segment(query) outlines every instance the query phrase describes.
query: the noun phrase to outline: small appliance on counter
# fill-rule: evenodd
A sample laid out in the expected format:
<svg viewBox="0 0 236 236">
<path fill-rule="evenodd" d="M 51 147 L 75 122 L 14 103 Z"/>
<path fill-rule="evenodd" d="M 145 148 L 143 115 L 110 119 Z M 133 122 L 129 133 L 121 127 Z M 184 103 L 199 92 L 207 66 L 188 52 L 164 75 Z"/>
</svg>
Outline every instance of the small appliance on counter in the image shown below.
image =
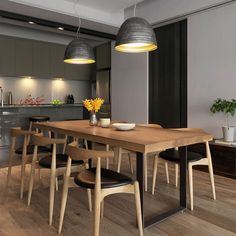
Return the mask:
<svg viewBox="0 0 236 236">
<path fill-rule="evenodd" d="M 12 99 L 13 101 L 12 92 L 9 91 L 7 94 L 7 103 L 8 105 L 12 105 L 13 103 Z"/>
<path fill-rule="evenodd" d="M 71 94 L 67 95 L 66 96 L 65 103 L 68 104 L 74 104 L 74 96 Z"/>
</svg>

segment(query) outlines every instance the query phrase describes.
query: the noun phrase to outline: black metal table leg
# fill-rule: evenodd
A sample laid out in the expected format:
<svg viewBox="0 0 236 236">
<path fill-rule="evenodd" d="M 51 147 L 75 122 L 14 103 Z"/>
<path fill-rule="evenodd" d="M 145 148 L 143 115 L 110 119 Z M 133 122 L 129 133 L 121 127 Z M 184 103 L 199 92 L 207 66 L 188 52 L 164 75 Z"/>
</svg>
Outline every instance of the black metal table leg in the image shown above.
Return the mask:
<svg viewBox="0 0 236 236">
<path fill-rule="evenodd" d="M 139 182 L 140 193 L 140 197 L 142 213 L 143 227 L 146 228 L 151 227 L 151 226 L 161 222 L 166 219 L 180 212 L 183 212 L 186 208 L 187 204 L 186 195 L 186 182 L 187 162 L 187 147 L 183 147 L 179 148 L 180 152 L 181 152 L 180 171 L 180 201 L 179 199 L 180 204 L 179 207 L 172 209 L 168 211 L 152 217 L 145 220 L 144 213 L 144 158 L 142 153 L 137 153 L 136 162 L 137 174 L 136 172 L 137 178 Z"/>
<path fill-rule="evenodd" d="M 182 147 L 180 148 L 179 149 L 181 158 L 180 161 L 180 206 L 186 208 L 187 206 L 187 195 L 186 181 L 187 167 L 187 147 Z"/>
<path fill-rule="evenodd" d="M 143 224 L 144 226 L 144 160 L 143 153 L 139 153 L 138 151 L 136 158 L 136 178 L 139 183 L 140 195 L 141 211 Z"/>
</svg>

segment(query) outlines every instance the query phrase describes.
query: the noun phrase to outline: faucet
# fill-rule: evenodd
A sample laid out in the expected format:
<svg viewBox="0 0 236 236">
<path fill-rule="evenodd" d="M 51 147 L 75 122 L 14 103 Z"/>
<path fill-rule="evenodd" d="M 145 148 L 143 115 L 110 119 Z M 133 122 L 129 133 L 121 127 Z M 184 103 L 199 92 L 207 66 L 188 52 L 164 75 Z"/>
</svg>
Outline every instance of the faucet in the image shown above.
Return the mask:
<svg viewBox="0 0 236 236">
<path fill-rule="evenodd" d="M 3 89 L 0 85 L 0 96 L 1 102 L 1 106 L 2 108 L 4 104 L 3 99 Z"/>
</svg>

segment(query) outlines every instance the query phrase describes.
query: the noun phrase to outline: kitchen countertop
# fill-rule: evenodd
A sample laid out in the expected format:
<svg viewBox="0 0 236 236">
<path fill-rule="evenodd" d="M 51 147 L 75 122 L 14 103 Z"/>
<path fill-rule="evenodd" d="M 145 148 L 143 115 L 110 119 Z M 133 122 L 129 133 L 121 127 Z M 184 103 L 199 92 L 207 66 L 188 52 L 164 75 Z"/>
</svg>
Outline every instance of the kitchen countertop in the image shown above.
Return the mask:
<svg viewBox="0 0 236 236">
<path fill-rule="evenodd" d="M 0 107 L 0 109 L 4 109 L 19 108 L 57 108 L 74 107 L 81 107 L 84 105 L 81 103 L 76 103 L 74 104 L 63 104 L 59 105 L 55 106 L 57 105 L 48 104 L 32 105 L 22 105 L 18 104 L 10 105 L 5 105 L 2 107 Z"/>
</svg>

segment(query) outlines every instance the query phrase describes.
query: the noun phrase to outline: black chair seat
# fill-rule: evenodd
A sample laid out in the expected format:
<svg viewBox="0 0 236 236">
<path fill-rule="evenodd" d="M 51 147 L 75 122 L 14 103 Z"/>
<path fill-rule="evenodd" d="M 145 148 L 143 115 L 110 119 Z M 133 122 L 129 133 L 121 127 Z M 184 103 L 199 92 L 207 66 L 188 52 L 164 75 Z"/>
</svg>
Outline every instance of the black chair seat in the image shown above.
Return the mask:
<svg viewBox="0 0 236 236">
<path fill-rule="evenodd" d="M 29 121 L 32 122 L 45 122 L 50 120 L 50 117 L 46 116 L 31 116 L 33 117 L 29 117 Z"/>
<path fill-rule="evenodd" d="M 64 154 L 57 154 L 56 157 L 56 168 L 60 168 L 68 166 L 67 165 L 68 155 Z M 52 156 L 47 156 L 40 159 L 39 164 L 41 166 L 45 168 L 51 168 L 51 166 Z M 80 165 L 84 163 L 84 162 L 80 160 L 78 161 L 72 161 L 72 165 Z"/>
<path fill-rule="evenodd" d="M 41 146 L 39 146 L 38 149 L 38 153 L 47 153 L 51 152 L 51 149 L 47 147 Z M 28 145 L 27 148 L 27 155 L 32 155 L 34 150 L 34 145 Z M 19 147 L 21 148 L 16 149 L 15 153 L 21 155 L 22 155 L 23 151 L 23 147 Z"/>
<path fill-rule="evenodd" d="M 105 169 L 101 168 L 101 188 L 107 188 L 123 186 L 128 184 L 132 184 L 133 182 L 133 180 L 129 177 L 119 173 L 113 171 L 108 169 Z M 96 168 L 91 168 L 80 172 L 74 179 L 75 183 L 80 186 L 85 188 L 94 189 L 95 187 L 96 172 Z"/>
<path fill-rule="evenodd" d="M 179 163 L 180 161 L 180 151 L 172 149 L 171 149 L 164 151 L 160 152 L 159 156 L 163 159 L 168 161 L 173 162 Z M 201 159 L 202 159 L 202 155 L 199 154 L 194 152 L 187 151 L 187 162 L 190 162 L 197 161 Z"/>
</svg>

